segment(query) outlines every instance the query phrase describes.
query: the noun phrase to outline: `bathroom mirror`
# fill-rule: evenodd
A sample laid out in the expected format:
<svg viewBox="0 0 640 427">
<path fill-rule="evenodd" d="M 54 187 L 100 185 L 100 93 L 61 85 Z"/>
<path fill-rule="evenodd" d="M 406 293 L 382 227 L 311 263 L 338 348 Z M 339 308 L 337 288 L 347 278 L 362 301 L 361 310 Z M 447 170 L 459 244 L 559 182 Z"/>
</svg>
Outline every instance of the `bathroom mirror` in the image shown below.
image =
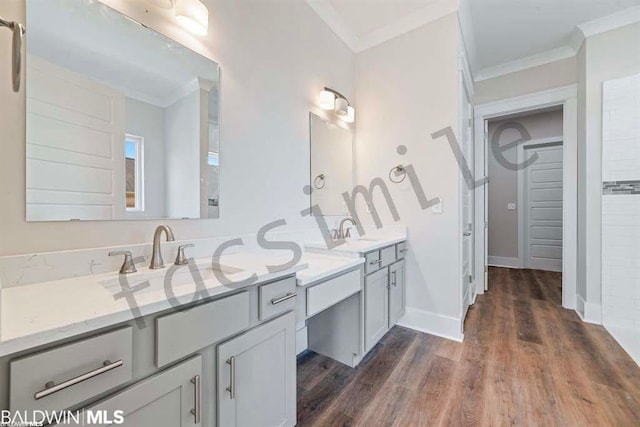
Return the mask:
<svg viewBox="0 0 640 427">
<path fill-rule="evenodd" d="M 103 4 L 93 0 L 27 0 L 26 65 L 26 216 L 28 221 L 115 220 L 178 218 L 217 218 L 219 213 L 219 138 L 218 125 L 219 68 L 218 64 L 158 33 L 137 23 Z"/>
<path fill-rule="evenodd" d="M 353 152 L 353 133 L 341 123 L 334 123 L 310 112 L 311 166 L 310 184 L 311 188 L 311 205 L 318 205 L 324 215 L 343 215 L 348 213 L 342 194 L 344 192 L 351 193 L 354 183 Z"/>
</svg>

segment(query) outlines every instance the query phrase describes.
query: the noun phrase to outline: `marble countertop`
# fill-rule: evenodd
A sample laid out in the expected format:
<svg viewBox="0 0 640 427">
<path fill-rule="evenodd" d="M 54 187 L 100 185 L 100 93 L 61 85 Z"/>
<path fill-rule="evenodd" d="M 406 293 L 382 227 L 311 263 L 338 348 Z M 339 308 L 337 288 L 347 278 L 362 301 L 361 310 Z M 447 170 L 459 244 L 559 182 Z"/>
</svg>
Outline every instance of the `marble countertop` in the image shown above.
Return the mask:
<svg viewBox="0 0 640 427">
<path fill-rule="evenodd" d="M 45 344 L 190 303 L 195 295 L 208 297 L 219 296 L 262 282 L 275 279 L 296 273 L 309 267 L 304 260 L 293 266 L 285 266 L 277 271 L 268 271 L 267 266 L 285 265 L 291 259 L 290 255 L 274 255 L 266 252 L 238 253 L 221 256 L 218 265 L 213 266 L 210 258 L 195 260 L 188 266 L 169 266 L 160 270 L 139 269 L 137 273 L 122 276 L 116 272 L 44 282 L 2 289 L 0 296 L 0 357 Z"/>
<path fill-rule="evenodd" d="M 349 257 L 307 252 L 303 256 L 301 262 L 307 265 L 306 269 L 300 271 L 296 274 L 298 286 L 303 287 L 338 273 L 357 267 L 365 262 L 365 259 L 360 257 Z"/>
<path fill-rule="evenodd" d="M 309 249 L 314 249 L 326 251 L 330 253 L 338 254 L 343 253 L 362 254 L 398 243 L 408 240 L 407 239 L 406 235 L 398 233 L 387 233 L 389 234 L 371 235 L 367 235 L 356 240 L 348 240 L 343 244 L 331 249 L 328 249 L 326 243 L 323 241 L 305 243 L 305 247 Z"/>
</svg>

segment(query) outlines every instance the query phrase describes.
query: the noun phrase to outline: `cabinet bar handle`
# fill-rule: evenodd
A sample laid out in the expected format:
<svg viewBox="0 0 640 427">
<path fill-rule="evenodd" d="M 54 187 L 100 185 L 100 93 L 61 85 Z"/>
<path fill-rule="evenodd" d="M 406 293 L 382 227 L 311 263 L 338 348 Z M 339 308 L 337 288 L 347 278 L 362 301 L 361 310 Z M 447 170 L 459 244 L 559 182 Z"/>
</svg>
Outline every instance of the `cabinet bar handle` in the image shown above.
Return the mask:
<svg viewBox="0 0 640 427">
<path fill-rule="evenodd" d="M 201 417 L 201 379 L 200 375 L 196 375 L 191 379 L 191 383 L 194 384 L 194 409 L 191 410 L 191 412 L 194 416 L 194 423 L 199 425 Z"/>
<path fill-rule="evenodd" d="M 280 298 L 275 299 L 271 299 L 271 303 L 272 305 L 276 305 L 283 302 L 293 298 L 297 296 L 297 293 L 287 293 L 286 295 Z"/>
<path fill-rule="evenodd" d="M 235 381 L 235 358 L 236 357 L 232 356 L 227 360 L 227 364 L 231 365 L 230 366 L 230 386 L 225 389 L 230 393 L 230 397 L 231 399 L 235 399 L 236 388 Z"/>
<path fill-rule="evenodd" d="M 63 382 L 57 385 L 51 381 L 45 385 L 45 389 L 37 392 L 34 395 L 35 400 L 38 400 L 70 387 L 97 376 L 117 368 L 123 365 L 123 359 L 113 362 L 105 360 L 102 367 L 96 369 Z"/>
<path fill-rule="evenodd" d="M 395 288 L 397 285 L 396 271 L 392 271 L 391 274 L 392 272 L 392 284 Z"/>
</svg>

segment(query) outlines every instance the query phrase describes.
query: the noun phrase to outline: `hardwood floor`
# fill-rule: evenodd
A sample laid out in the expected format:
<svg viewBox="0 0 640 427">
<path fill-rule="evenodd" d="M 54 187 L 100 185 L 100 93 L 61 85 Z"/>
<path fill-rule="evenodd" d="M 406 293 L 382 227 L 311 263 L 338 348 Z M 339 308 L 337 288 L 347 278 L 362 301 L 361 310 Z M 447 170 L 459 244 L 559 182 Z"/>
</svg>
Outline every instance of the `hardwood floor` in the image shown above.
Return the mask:
<svg viewBox="0 0 640 427">
<path fill-rule="evenodd" d="M 467 317 L 463 344 L 398 327 L 393 328 L 355 370 L 309 351 L 298 358 L 298 426 L 399 426 L 472 425 L 495 426 L 510 425 L 537 426 L 640 426 L 640 369 L 602 327 L 581 322 L 575 312 L 561 308 L 560 274 L 540 271 L 490 268 L 490 291 L 479 297 Z"/>
</svg>

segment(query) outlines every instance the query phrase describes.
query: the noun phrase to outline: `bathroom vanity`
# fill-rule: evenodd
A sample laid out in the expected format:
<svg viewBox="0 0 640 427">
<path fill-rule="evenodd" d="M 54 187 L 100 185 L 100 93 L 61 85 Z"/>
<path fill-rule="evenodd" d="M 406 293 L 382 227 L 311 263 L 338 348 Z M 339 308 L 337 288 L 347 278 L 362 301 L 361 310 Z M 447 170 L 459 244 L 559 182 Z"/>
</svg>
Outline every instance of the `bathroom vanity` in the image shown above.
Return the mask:
<svg viewBox="0 0 640 427">
<path fill-rule="evenodd" d="M 299 265 L 274 273 L 256 271 L 256 281 L 250 285 L 220 284 L 202 270 L 205 288 L 213 297 L 166 309 L 60 340 L 28 348 L 30 342 L 41 342 L 43 335 L 52 339 L 103 321 L 112 322 L 120 316 L 133 317 L 132 313 L 119 311 L 121 307 L 104 286 L 104 277 L 83 277 L 21 287 L 3 294 L 3 305 L 20 304 L 19 298 L 29 298 L 32 291 L 41 293 L 33 304 L 45 303 L 49 292 L 53 303 L 59 291 L 75 286 L 102 288 L 103 298 L 83 300 L 83 294 L 66 297 L 103 316 L 72 320 L 73 313 L 61 314 L 59 309 L 44 310 L 41 314 L 47 324 L 61 324 L 57 329 L 14 338 L 3 344 L 2 348 L 24 349 L 0 358 L 0 406 L 15 411 L 82 409 L 124 411 L 126 425 L 137 426 L 294 425 L 296 412 L 295 373 L 295 307 L 296 285 L 295 272 L 306 266 Z M 155 311 L 164 304 L 161 292 L 151 280 L 151 290 L 140 298 L 142 312 Z M 184 286 L 178 285 L 173 287 L 177 298 L 191 297 Z M 17 321 L 10 313 L 4 313 L 3 321 L 13 324 Z M 11 332 L 4 322 L 4 336 Z M 65 315 L 69 324 L 59 323 Z"/>
<path fill-rule="evenodd" d="M 311 247 L 297 264 L 274 272 L 264 266 L 282 264 L 282 258 L 256 253 L 231 253 L 212 266 L 202 259 L 191 260 L 191 266 L 171 267 L 173 302 L 167 300 L 166 271 L 144 270 L 128 275 L 127 286 L 134 288 L 142 282 L 150 284 L 136 296 L 141 317 L 136 317 L 112 288 L 113 283 L 124 284 L 116 272 L 11 287 L 2 291 L 3 317 L 0 368 L 0 406 L 14 411 L 64 410 L 121 411 L 130 426 L 293 426 L 296 422 L 296 347 L 304 346 L 355 368 L 404 311 L 404 257 L 406 246 L 403 236 L 376 241 L 352 241 L 330 251 Z M 192 267 L 200 274 L 202 287 L 197 290 L 210 296 L 197 301 Z M 296 323 L 304 325 L 304 334 L 296 333 Z M 27 307 L 19 312 L 7 308 L 11 306 Z M 230 282 L 219 281 L 222 273 Z"/>
</svg>

